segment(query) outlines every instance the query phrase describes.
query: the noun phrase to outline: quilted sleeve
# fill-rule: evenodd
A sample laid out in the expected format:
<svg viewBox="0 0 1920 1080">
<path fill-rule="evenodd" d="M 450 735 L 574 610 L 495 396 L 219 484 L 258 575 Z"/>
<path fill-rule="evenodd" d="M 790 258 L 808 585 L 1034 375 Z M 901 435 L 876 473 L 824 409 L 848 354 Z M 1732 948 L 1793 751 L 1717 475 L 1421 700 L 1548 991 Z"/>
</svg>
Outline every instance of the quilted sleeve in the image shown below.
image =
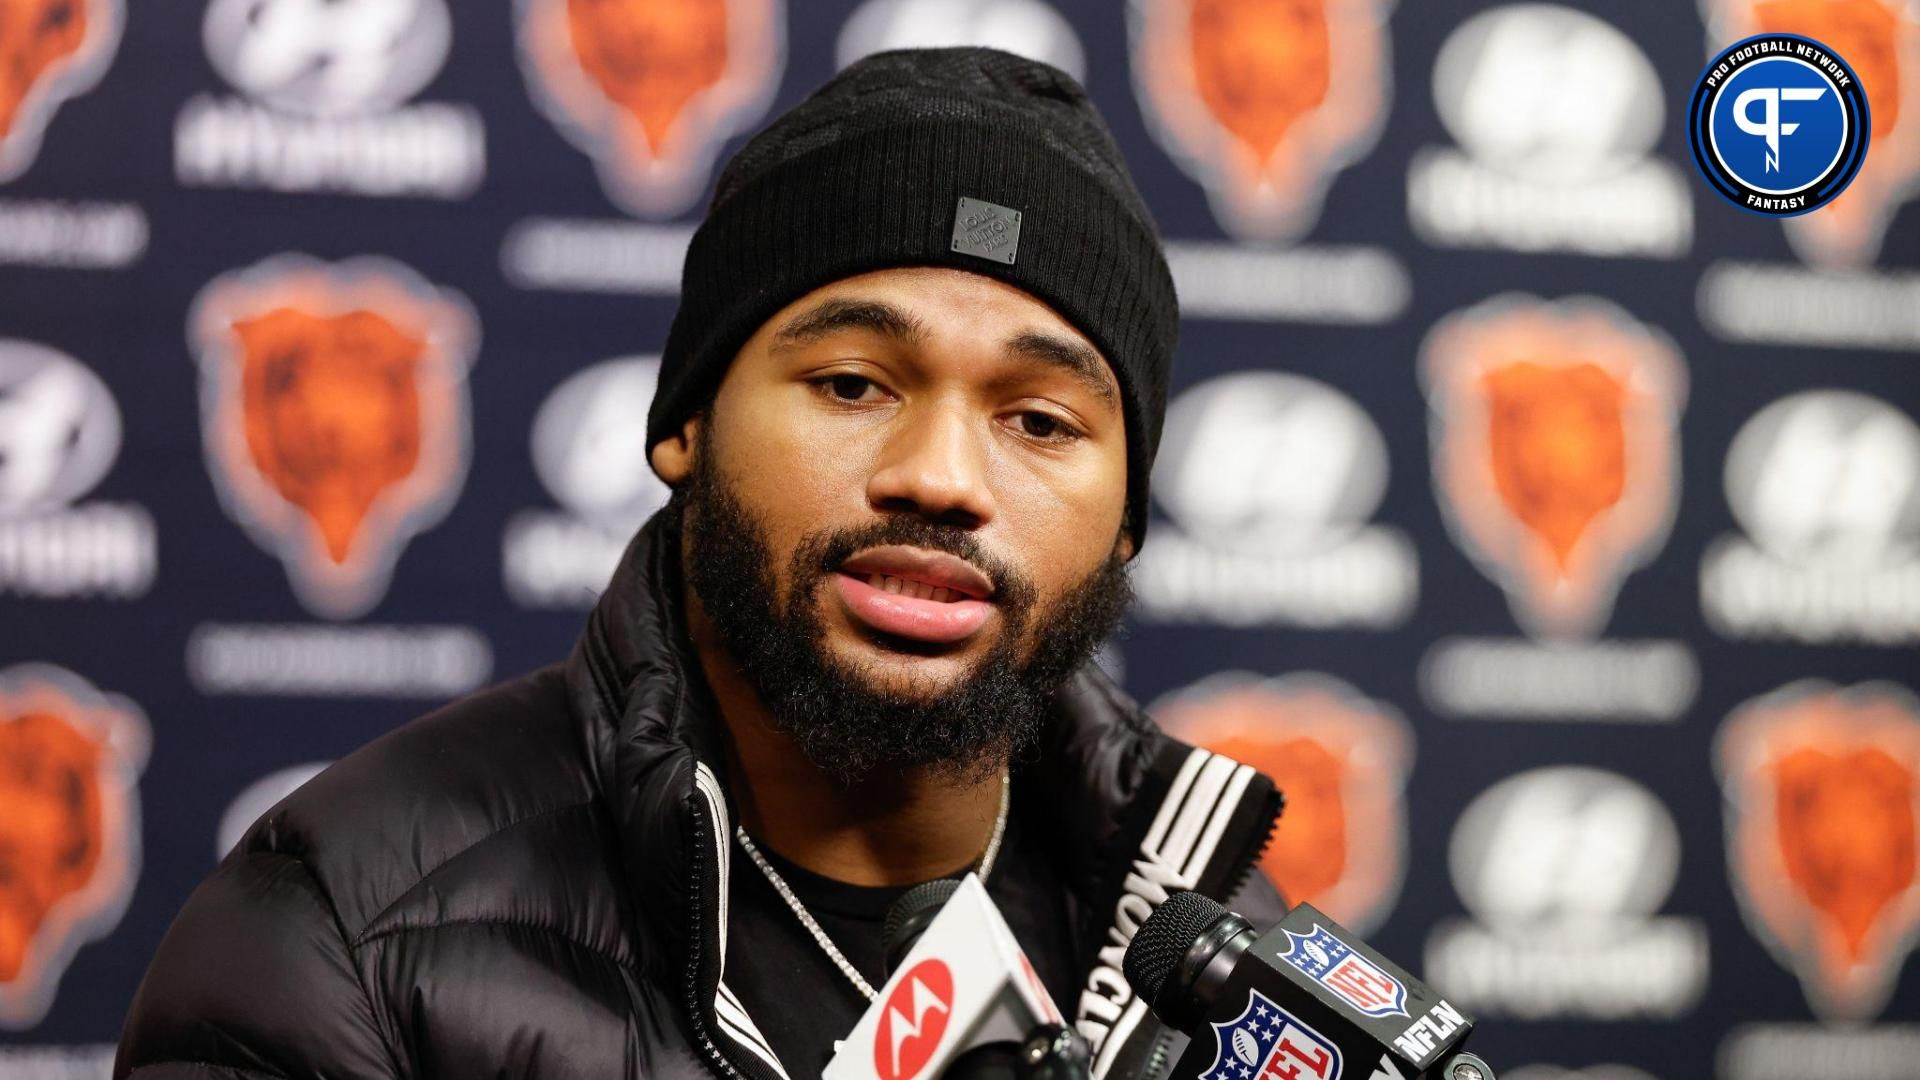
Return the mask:
<svg viewBox="0 0 1920 1080">
<path fill-rule="evenodd" d="M 334 908 L 308 867 L 294 856 L 267 850 L 234 852 L 194 893 L 165 935 L 135 997 L 119 1045 L 113 1077 L 140 1080 L 187 1080 L 191 1078 L 393 1078 L 403 1074 L 359 976 Z"/>
</svg>

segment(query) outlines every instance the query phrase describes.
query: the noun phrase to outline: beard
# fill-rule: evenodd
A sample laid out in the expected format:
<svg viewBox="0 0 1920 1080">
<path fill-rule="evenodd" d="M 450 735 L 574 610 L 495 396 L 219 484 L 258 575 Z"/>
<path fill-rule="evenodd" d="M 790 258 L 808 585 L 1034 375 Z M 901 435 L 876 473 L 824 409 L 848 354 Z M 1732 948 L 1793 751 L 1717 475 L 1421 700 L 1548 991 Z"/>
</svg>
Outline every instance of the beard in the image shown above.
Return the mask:
<svg viewBox="0 0 1920 1080">
<path fill-rule="evenodd" d="M 711 415 L 699 428 L 693 473 L 674 495 L 687 534 L 686 575 L 726 648 L 759 695 L 776 728 L 788 736 L 814 766 L 849 785 L 880 769 L 923 768 L 961 780 L 984 780 L 1013 758 L 1036 746 L 1051 714 L 1053 694 L 1117 627 L 1134 595 L 1125 560 L 1114 550 L 1101 565 L 1044 608 L 1031 578 L 984 549 L 971 531 L 902 512 L 864 526 L 821 530 L 805 535 L 787 558 L 787 592 L 780 596 L 768 530 L 719 475 L 710 443 Z M 950 554 L 972 563 L 993 581 L 1002 627 L 990 649 L 956 682 L 910 677 L 889 680 L 876 662 L 847 662 L 830 651 L 818 593 L 849 557 L 867 547 L 901 543 Z M 904 656 L 937 654 L 948 648 L 867 629 L 864 636 L 875 645 Z M 1018 652 L 1035 625 L 1042 628 L 1028 658 Z"/>
</svg>

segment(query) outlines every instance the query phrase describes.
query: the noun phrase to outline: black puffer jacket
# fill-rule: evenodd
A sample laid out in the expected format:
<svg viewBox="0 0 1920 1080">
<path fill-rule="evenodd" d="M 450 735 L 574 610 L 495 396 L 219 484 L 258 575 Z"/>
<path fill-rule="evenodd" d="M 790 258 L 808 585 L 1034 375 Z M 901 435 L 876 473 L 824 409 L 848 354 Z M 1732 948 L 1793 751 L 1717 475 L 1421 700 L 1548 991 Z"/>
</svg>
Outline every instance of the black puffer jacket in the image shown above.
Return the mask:
<svg viewBox="0 0 1920 1080">
<path fill-rule="evenodd" d="M 716 714 L 681 622 L 677 523 L 659 514 L 635 538 L 569 660 L 461 700 L 401 728 L 345 758 L 267 813 L 190 899 L 163 941 L 132 1006 L 115 1067 L 116 1078 L 251 1077 L 738 1077 L 761 1080 L 787 1076 L 728 986 L 722 969 L 732 821 Z M 1060 1003 L 1098 1047 L 1098 1075 L 1130 1077 L 1172 1041 L 1131 994 L 1119 970 L 1124 941 L 1169 889 L 1189 887 L 1231 900 L 1259 923 L 1280 917 L 1279 898 L 1251 868 L 1279 810 L 1272 783 L 1248 767 L 1168 739 L 1103 675 L 1090 665 L 1060 691 L 1058 724 L 1016 787 L 1072 884 L 1070 904 L 1086 969 L 1080 1000 Z"/>
</svg>

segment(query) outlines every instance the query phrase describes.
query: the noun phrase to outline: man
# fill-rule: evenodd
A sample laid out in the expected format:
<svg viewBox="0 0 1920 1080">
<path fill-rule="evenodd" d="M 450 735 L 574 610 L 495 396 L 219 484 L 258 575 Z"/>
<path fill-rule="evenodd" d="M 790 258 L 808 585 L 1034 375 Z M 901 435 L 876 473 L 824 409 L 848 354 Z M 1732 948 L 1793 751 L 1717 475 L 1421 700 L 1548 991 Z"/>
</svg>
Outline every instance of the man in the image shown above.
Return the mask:
<svg viewBox="0 0 1920 1080">
<path fill-rule="evenodd" d="M 1097 1047 L 1097 1076 L 1136 1076 L 1172 1042 L 1123 983 L 1118 954 L 1138 923 L 1173 888 L 1226 896 L 1257 919 L 1277 919 L 1279 899 L 1251 869 L 1279 808 L 1271 783 L 1248 767 L 1169 740 L 1088 660 L 1127 605 L 1126 565 L 1144 536 L 1147 480 L 1164 410 L 1177 307 L 1158 239 L 1109 136 L 1078 85 L 1055 69 L 988 49 L 886 52 L 856 64 L 748 143 L 729 164 L 693 243 L 648 425 L 654 471 L 675 488 L 671 502 L 638 533 L 567 661 L 446 706 L 351 755 L 265 815 L 178 916 L 136 997 L 115 1070 L 119 1077 L 816 1077 L 882 982 L 881 917 L 911 884 L 978 871 L 1058 1003 Z"/>
</svg>

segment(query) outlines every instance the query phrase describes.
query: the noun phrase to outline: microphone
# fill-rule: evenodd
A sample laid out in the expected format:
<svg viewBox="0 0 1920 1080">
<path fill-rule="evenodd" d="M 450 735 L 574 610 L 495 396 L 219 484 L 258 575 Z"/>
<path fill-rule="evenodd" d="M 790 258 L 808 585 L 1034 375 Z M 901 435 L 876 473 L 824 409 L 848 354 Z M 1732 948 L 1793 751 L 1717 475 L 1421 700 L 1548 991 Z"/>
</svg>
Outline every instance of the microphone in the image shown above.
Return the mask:
<svg viewBox="0 0 1920 1080">
<path fill-rule="evenodd" d="M 1092 1056 L 1086 1040 L 1074 1029 L 1060 1022 L 1040 1024 L 1029 1030 L 1026 1042 L 1018 1044 L 1005 1040 L 980 1043 L 960 1054 L 942 1074 L 950 1080 L 1087 1080 Z M 888 912 L 883 937 L 887 970 L 893 972 L 962 883 L 951 879 L 938 879 L 915 887 L 898 899 Z"/>
<path fill-rule="evenodd" d="M 889 910 L 884 923 L 883 936 L 885 966 L 889 975 L 898 969 L 907 952 L 918 942 L 935 918 L 961 886 L 961 882 L 950 877 L 924 883 L 913 888 L 896 900 Z"/>
<path fill-rule="evenodd" d="M 1137 930 L 1123 957 L 1123 972 L 1131 986 L 1161 1020 L 1192 1039 L 1170 1075 L 1176 1080 L 1493 1080 L 1495 1072 L 1480 1058 L 1461 1051 L 1475 1023 L 1460 1010 L 1309 904 L 1296 905 L 1279 924 L 1263 933 L 1236 914 L 1197 892 L 1172 894 Z"/>
<path fill-rule="evenodd" d="M 1086 1076 L 1087 1046 L 1065 1021 L 979 879 L 971 873 L 960 882 L 932 882 L 908 892 L 889 912 L 886 928 L 890 977 L 822 1072 L 823 1080 L 929 1080 L 933 1077 L 1067 1079 Z"/>
</svg>

